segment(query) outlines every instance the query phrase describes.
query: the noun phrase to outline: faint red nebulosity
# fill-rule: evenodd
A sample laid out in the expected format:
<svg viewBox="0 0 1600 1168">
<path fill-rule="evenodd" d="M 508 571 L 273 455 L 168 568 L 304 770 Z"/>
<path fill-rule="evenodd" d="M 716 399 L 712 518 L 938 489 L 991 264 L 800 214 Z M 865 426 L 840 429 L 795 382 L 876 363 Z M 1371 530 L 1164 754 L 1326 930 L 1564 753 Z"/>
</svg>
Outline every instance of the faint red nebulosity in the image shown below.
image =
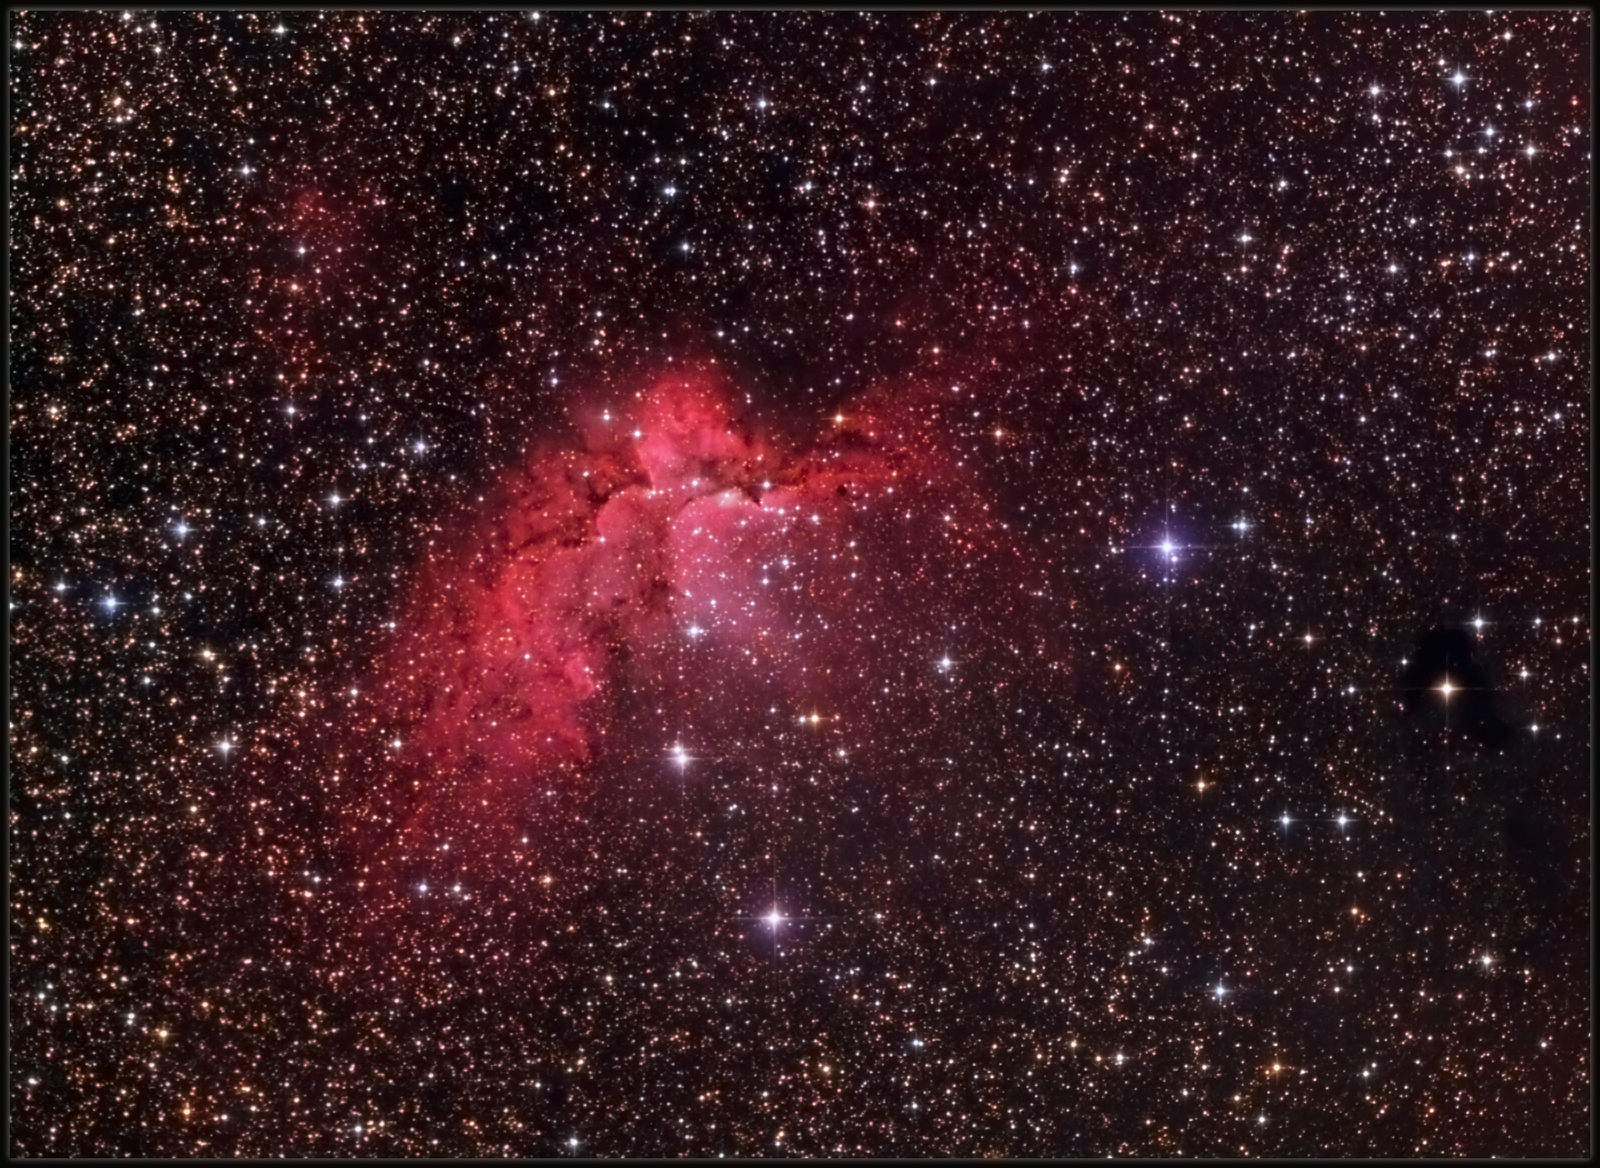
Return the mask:
<svg viewBox="0 0 1600 1168">
<path fill-rule="evenodd" d="M 303 416 L 325 392 L 331 354 L 344 350 L 354 298 L 381 278 L 372 268 L 376 247 L 371 217 L 383 200 L 344 198 L 318 187 L 292 183 L 275 183 L 274 204 L 282 207 L 280 246 L 288 253 L 245 272 L 245 303 L 259 322 L 257 331 L 272 342 L 281 363 L 274 387 Z"/>
</svg>

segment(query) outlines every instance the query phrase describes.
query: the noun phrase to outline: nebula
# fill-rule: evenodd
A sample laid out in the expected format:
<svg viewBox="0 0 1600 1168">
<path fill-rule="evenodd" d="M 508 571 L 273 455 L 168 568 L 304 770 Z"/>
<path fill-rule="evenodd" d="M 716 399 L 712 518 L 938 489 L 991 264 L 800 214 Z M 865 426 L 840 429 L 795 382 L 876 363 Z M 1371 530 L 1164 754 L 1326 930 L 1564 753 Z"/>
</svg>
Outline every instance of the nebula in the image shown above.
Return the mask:
<svg viewBox="0 0 1600 1168">
<path fill-rule="evenodd" d="M 704 371 L 660 378 L 623 411 L 579 406 L 580 439 L 543 442 L 485 496 L 473 524 L 433 540 L 396 645 L 380 667 L 377 688 L 396 740 L 392 767 L 375 790 L 402 853 L 417 856 L 443 839 L 470 837 L 479 853 L 523 830 L 553 782 L 577 792 L 638 756 L 662 757 L 677 726 L 692 726 L 698 742 L 748 741 L 775 711 L 871 710 L 878 730 L 900 746 L 927 732 L 931 714 L 915 685 L 879 701 L 888 681 L 903 681 L 908 654 L 930 673 L 949 644 L 949 615 L 980 616 L 990 642 L 998 629 L 1006 651 L 1063 670 L 1062 649 L 1032 600 L 1048 593 L 1041 567 L 994 521 L 980 485 L 941 425 L 945 404 L 928 388 L 871 396 L 830 418 L 804 450 L 758 431 L 737 418 L 726 385 Z"/>
</svg>

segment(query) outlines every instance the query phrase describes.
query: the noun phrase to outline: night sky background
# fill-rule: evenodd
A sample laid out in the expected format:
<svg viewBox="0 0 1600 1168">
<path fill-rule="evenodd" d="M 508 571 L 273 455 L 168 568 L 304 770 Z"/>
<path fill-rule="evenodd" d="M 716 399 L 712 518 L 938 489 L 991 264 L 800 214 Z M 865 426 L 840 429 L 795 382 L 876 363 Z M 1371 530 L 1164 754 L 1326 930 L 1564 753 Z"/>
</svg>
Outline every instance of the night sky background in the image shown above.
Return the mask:
<svg viewBox="0 0 1600 1168">
<path fill-rule="evenodd" d="M 1583 1155 L 1590 1149 L 1590 18 L 1587 13 L 320 14 L 14 12 L 10 25 L 10 1155 Z"/>
</svg>

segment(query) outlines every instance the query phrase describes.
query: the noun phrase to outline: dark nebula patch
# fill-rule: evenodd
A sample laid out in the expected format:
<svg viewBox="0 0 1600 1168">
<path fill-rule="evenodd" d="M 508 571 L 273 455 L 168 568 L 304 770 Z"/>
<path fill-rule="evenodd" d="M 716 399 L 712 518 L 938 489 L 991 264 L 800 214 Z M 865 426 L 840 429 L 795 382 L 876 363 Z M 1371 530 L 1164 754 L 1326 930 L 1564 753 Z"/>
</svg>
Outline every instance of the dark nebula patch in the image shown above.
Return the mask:
<svg viewBox="0 0 1600 1168">
<path fill-rule="evenodd" d="M 1402 687 L 1406 712 L 1415 719 L 1441 724 L 1460 732 L 1489 751 L 1502 751 L 1512 742 L 1513 732 L 1498 712 L 1491 676 L 1475 655 L 1474 640 L 1464 627 L 1435 627 L 1422 637 L 1404 670 Z"/>
</svg>

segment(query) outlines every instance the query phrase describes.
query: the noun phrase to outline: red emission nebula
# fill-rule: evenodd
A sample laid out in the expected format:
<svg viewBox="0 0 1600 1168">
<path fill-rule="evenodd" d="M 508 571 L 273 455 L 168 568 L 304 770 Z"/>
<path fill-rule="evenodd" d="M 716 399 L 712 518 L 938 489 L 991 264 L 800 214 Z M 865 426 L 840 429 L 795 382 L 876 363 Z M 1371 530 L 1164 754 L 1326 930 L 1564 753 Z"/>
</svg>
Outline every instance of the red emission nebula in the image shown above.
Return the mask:
<svg viewBox="0 0 1600 1168">
<path fill-rule="evenodd" d="M 1067 679 L 1058 633 L 1066 606 L 1051 598 L 1042 563 L 1007 532 L 951 437 L 950 421 L 971 399 L 950 387 L 875 394 L 827 420 L 805 449 L 740 422 L 720 377 L 705 371 L 661 377 L 624 408 L 584 405 L 574 411 L 580 437 L 543 442 L 485 493 L 472 522 L 434 537 L 372 690 L 383 712 L 384 765 L 356 812 L 368 872 L 399 877 L 442 842 L 459 841 L 451 859 L 494 873 L 498 859 L 525 837 L 535 851 L 551 788 L 582 797 L 598 782 L 662 782 L 676 751 L 725 760 L 780 715 L 790 723 L 825 709 L 862 720 L 860 765 L 870 767 L 874 741 L 904 750 L 933 729 L 935 694 L 904 685 L 908 659 L 937 676 L 957 623 L 968 626 L 961 643 L 1007 659 L 993 684 L 1003 688 L 1040 669 L 1057 688 Z"/>
</svg>

